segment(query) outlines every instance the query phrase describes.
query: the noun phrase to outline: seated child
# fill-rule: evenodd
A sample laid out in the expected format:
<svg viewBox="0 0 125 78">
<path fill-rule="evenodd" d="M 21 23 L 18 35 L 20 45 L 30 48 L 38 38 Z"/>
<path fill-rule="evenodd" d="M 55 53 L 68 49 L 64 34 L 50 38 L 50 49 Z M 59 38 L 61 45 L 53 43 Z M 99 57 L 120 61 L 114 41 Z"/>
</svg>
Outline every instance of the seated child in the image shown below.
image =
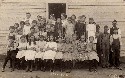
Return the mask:
<svg viewBox="0 0 125 78">
<path fill-rule="evenodd" d="M 35 65 L 36 65 L 35 69 L 38 70 L 38 66 L 40 70 L 43 70 L 43 57 L 45 50 L 46 41 L 44 41 L 44 36 L 41 35 L 39 38 L 39 41 L 36 41 L 36 51 L 37 53 L 35 55 Z"/>
</svg>

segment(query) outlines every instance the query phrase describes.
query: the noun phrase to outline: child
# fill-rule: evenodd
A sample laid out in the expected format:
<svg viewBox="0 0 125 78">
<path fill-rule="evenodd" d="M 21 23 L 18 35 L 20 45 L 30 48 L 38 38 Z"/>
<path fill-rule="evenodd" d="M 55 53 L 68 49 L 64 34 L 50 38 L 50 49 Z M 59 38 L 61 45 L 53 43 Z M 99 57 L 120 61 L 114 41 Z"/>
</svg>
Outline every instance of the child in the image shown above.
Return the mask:
<svg viewBox="0 0 125 78">
<path fill-rule="evenodd" d="M 65 63 L 65 68 L 66 70 L 67 68 L 66 73 L 70 73 L 72 68 L 72 56 L 73 48 L 69 38 L 66 38 L 66 43 L 63 45 L 65 45 L 64 49 L 65 48 L 63 56 L 63 60 Z"/>
<path fill-rule="evenodd" d="M 68 23 L 66 25 L 66 32 L 65 37 L 67 37 L 71 39 L 72 39 L 72 35 L 74 34 L 74 26 L 72 22 L 71 17 L 70 17 L 66 20 L 68 20 Z"/>
<path fill-rule="evenodd" d="M 61 72 L 62 72 L 62 61 L 64 49 L 63 46 L 64 48 L 64 44 L 62 40 L 62 37 L 59 37 L 58 39 L 57 48 L 57 52 L 55 58 L 55 68 L 56 66 L 57 62 L 59 66 L 57 67 L 59 67 Z"/>
<path fill-rule="evenodd" d="M 25 23 L 26 22 L 22 21 L 21 20 L 20 25 L 18 29 L 20 32 L 21 30 L 22 35 L 23 34 L 23 30 Z"/>
<path fill-rule="evenodd" d="M 33 68 L 33 63 L 35 59 L 36 50 L 35 52 L 36 47 L 35 49 L 36 44 L 35 40 L 35 36 L 31 35 L 29 38 L 27 45 L 27 49 L 24 55 L 25 55 L 25 59 L 27 63 L 26 73 L 27 72 L 30 70 L 31 73 Z"/>
<path fill-rule="evenodd" d="M 18 53 L 17 53 L 16 57 L 18 60 L 18 68 L 20 68 L 18 69 L 23 68 L 23 63 L 24 59 L 23 59 L 25 51 L 26 53 L 27 42 L 25 34 L 24 36 L 23 34 L 20 38 L 18 49 L 19 49 Z"/>
<path fill-rule="evenodd" d="M 65 13 L 61 13 L 61 19 L 63 30 L 63 39 L 65 36 L 65 34 L 66 30 L 65 32 L 66 28 L 67 20 L 67 15 Z"/>
<path fill-rule="evenodd" d="M 110 47 L 110 34 L 108 32 L 108 26 L 104 26 L 104 33 L 102 33 L 101 38 L 101 64 L 103 68 L 108 67 L 109 67 L 109 61 Z"/>
<path fill-rule="evenodd" d="M 10 64 L 12 67 L 11 72 L 14 71 L 15 65 L 16 55 L 16 51 L 17 45 L 15 45 L 15 36 L 9 35 L 8 39 L 9 43 L 8 41 L 7 51 L 7 55 L 5 59 L 5 61 L 3 65 L 2 72 L 6 71 L 5 70 L 5 67 L 8 61 L 10 60 Z M 10 28 L 11 30 L 11 27 Z M 13 30 L 13 32 L 14 32 L 14 31 Z M 12 32 L 11 31 L 11 33 L 12 33 Z"/>
<path fill-rule="evenodd" d="M 113 66 L 117 68 L 118 69 L 123 70 L 119 67 L 120 65 L 120 60 L 119 62 L 120 54 L 120 47 L 121 43 L 120 45 L 121 41 L 121 38 L 118 33 L 118 28 L 114 28 L 114 34 L 111 35 L 111 47 L 113 54 L 112 52 L 112 56 Z"/>
<path fill-rule="evenodd" d="M 54 14 L 50 14 L 50 18 L 49 21 L 51 21 L 53 25 L 55 25 L 55 21 L 56 23 L 55 19 L 56 21 L 55 16 Z"/>
<path fill-rule="evenodd" d="M 19 24 L 17 23 L 14 24 L 15 29 L 15 33 L 17 33 L 18 32 Z"/>
<path fill-rule="evenodd" d="M 93 18 L 89 18 L 89 23 L 86 28 L 87 34 L 87 38 L 88 40 L 87 41 L 89 42 L 89 37 L 92 36 L 94 37 L 94 41 L 95 39 L 96 27 L 95 23 Z"/>
<path fill-rule="evenodd" d="M 25 24 L 23 30 L 23 35 L 26 35 L 30 33 L 30 30 L 31 26 L 29 22 L 30 21 L 25 21 Z"/>
<path fill-rule="evenodd" d="M 90 36 L 89 39 L 89 43 L 87 45 L 87 49 L 86 50 L 88 53 L 88 59 L 90 62 L 89 67 L 89 71 L 92 72 L 92 67 L 95 73 L 96 71 L 97 73 L 97 67 L 99 60 L 99 58 L 96 52 L 96 45 L 92 42 L 94 41 L 94 37 L 92 36 Z"/>
<path fill-rule="evenodd" d="M 62 36 L 62 29 L 63 31 L 62 27 L 62 23 L 60 18 L 57 18 L 57 22 L 55 24 L 55 29 L 54 27 L 55 31 L 54 29 L 56 40 L 57 40 L 59 36 Z"/>
<path fill-rule="evenodd" d="M 76 20 L 76 16 L 73 14 L 71 17 L 73 25 L 75 26 L 77 22 Z"/>
<path fill-rule="evenodd" d="M 85 35 L 82 35 L 79 41 L 79 44 L 78 44 L 78 52 L 80 52 L 78 53 L 78 61 L 80 61 L 78 62 L 78 68 L 80 68 L 83 61 L 88 60 L 87 53 L 86 51 L 87 44 L 85 40 Z M 79 67 L 80 66 L 80 67 Z"/>
<path fill-rule="evenodd" d="M 72 37 L 72 42 L 73 50 L 72 54 L 73 58 L 73 67 L 75 67 L 75 64 L 78 59 L 78 46 L 79 40 L 78 42 L 76 34 L 73 34 Z"/>
<path fill-rule="evenodd" d="M 46 41 L 44 41 L 44 36 L 40 35 L 39 37 L 39 41 L 36 42 L 36 50 L 37 52 L 35 56 L 35 62 L 36 66 L 35 69 L 38 70 L 38 66 L 40 70 L 43 70 L 43 57 L 45 50 Z"/>
<path fill-rule="evenodd" d="M 44 56 L 43 57 L 44 63 L 44 67 L 46 70 L 45 65 L 47 65 L 47 62 L 51 63 L 49 64 L 50 70 L 52 73 L 53 71 L 54 62 L 55 58 L 57 49 L 57 44 L 58 43 L 54 42 L 54 38 L 53 35 L 50 35 L 50 41 L 46 43 Z"/>
<path fill-rule="evenodd" d="M 75 26 L 75 31 L 77 35 L 78 38 L 76 39 L 80 39 L 82 35 L 85 35 L 86 37 L 86 24 L 85 19 L 86 19 L 85 15 L 81 15 L 83 16 L 79 16 L 79 19 Z"/>
</svg>

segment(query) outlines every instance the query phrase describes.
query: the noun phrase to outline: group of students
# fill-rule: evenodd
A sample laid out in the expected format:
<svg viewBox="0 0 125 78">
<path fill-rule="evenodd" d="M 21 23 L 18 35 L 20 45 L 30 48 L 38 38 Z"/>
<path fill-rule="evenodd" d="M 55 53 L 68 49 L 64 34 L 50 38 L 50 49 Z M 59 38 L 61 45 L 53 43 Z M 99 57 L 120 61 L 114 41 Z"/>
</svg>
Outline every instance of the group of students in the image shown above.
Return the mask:
<svg viewBox="0 0 125 78">
<path fill-rule="evenodd" d="M 64 13 L 61 14 L 61 18 L 59 18 L 55 19 L 54 13 L 50 15 L 50 19 L 46 21 L 46 19 L 41 16 L 37 16 L 37 20 L 33 20 L 31 19 L 31 15 L 30 13 L 26 13 L 26 19 L 25 19 L 19 23 L 21 24 L 15 23 L 14 26 L 10 26 L 9 30 L 10 32 L 8 36 L 7 56 L 3 65 L 2 72 L 6 71 L 5 70 L 5 66 L 10 59 L 10 67 L 13 72 L 15 68 L 20 69 L 25 69 L 27 73 L 28 71 L 32 72 L 34 70 L 41 70 L 45 72 L 48 69 L 52 72 L 56 70 L 58 68 L 61 72 L 65 70 L 68 74 L 77 64 L 77 68 L 78 68 L 83 65 L 83 62 L 86 61 L 89 63 L 89 71 L 93 72 L 91 71 L 97 72 L 97 66 L 99 65 L 103 67 L 104 68 L 109 66 L 119 68 L 120 64 L 120 63 L 119 59 L 120 55 L 121 35 L 120 30 L 116 25 L 117 25 L 117 21 L 115 20 L 112 22 L 114 27 L 110 28 L 110 33 L 108 26 L 104 26 L 104 33 L 100 31 L 100 26 L 95 23 L 93 18 L 89 18 L 89 22 L 88 26 L 84 19 L 86 19 L 85 15 L 78 16 L 78 20 L 76 20 L 76 15 L 71 15 L 73 16 L 67 18 L 67 15 Z"/>
</svg>

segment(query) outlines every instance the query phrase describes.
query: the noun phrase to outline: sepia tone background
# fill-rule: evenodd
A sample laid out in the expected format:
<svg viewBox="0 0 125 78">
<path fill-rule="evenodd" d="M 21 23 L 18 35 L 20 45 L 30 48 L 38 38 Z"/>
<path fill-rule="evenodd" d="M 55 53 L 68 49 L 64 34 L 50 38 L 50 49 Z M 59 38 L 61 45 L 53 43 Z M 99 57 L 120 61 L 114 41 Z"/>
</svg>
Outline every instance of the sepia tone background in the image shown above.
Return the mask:
<svg viewBox="0 0 125 78">
<path fill-rule="evenodd" d="M 122 39 L 123 43 L 121 51 L 121 56 L 124 56 L 125 54 L 125 42 L 124 44 L 125 36 L 125 17 L 125 0 L 0 0 L 0 54 L 2 54 L 6 52 L 6 42 L 7 42 L 6 38 L 8 31 L 9 26 L 11 26 L 15 23 L 21 21 L 24 17 L 25 19 L 25 14 L 26 12 L 30 12 L 32 15 L 32 19 L 36 19 L 37 14 L 38 15 L 41 15 L 45 17 L 46 18 L 48 18 L 49 11 L 48 8 L 48 3 L 65 3 L 66 5 L 66 13 L 68 16 L 72 16 L 70 15 L 75 14 L 77 17 L 81 15 L 85 15 L 87 18 L 86 22 L 88 22 L 88 18 L 92 17 L 93 19 L 94 17 L 95 22 L 101 26 L 101 30 L 103 33 L 103 27 L 104 25 L 108 25 L 110 27 L 112 26 L 112 22 L 115 18 L 118 22 L 118 27 L 121 29 L 122 33 Z"/>
</svg>

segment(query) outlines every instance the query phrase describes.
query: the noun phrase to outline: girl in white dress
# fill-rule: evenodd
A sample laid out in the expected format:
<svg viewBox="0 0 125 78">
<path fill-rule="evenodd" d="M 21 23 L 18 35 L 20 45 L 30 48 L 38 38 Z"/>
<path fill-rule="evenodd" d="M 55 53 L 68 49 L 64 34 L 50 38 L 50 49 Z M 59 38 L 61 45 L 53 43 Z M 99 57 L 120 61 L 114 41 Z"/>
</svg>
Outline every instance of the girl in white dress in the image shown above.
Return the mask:
<svg viewBox="0 0 125 78">
<path fill-rule="evenodd" d="M 25 24 L 23 30 L 23 35 L 26 35 L 30 33 L 30 30 L 31 26 L 29 22 L 30 21 L 25 21 Z"/>
<path fill-rule="evenodd" d="M 92 36 L 94 37 L 94 40 L 95 40 L 96 27 L 95 23 L 93 18 L 89 18 L 89 23 L 86 28 L 87 34 L 87 40 L 89 43 L 89 37 Z M 96 41 L 94 41 L 94 42 L 95 42 Z"/>
<path fill-rule="evenodd" d="M 39 38 L 39 41 L 36 42 L 36 51 L 37 53 L 35 55 L 35 65 L 36 65 L 35 69 L 38 70 L 38 66 L 42 71 L 43 66 L 42 62 L 43 64 L 43 57 L 45 50 L 46 41 L 44 41 L 44 36 L 41 35 Z"/>
<path fill-rule="evenodd" d="M 53 66 L 56 54 L 57 48 L 57 44 L 58 43 L 54 42 L 54 38 L 51 34 L 50 39 L 50 41 L 46 43 L 45 50 L 45 52 L 43 56 L 43 59 L 45 63 L 44 67 L 45 69 L 45 65 L 47 64 L 48 61 L 50 64 L 49 63 L 50 71 L 53 72 Z"/>
<path fill-rule="evenodd" d="M 70 73 L 72 68 L 72 64 L 73 56 L 72 58 L 73 47 L 71 43 L 69 38 L 66 38 L 66 43 L 64 45 L 65 47 L 63 48 L 65 48 L 63 56 L 63 60 L 65 63 L 65 65 L 66 73 Z"/>
<path fill-rule="evenodd" d="M 31 35 L 28 41 L 27 45 L 27 49 L 25 53 L 25 59 L 27 63 L 26 73 L 27 72 L 30 70 L 31 73 L 32 71 L 33 63 L 35 59 L 36 50 L 35 46 L 36 48 L 35 36 Z"/>
<path fill-rule="evenodd" d="M 64 49 L 64 43 L 62 41 L 62 37 L 59 37 L 57 45 L 57 52 L 55 58 L 55 66 L 53 67 L 56 67 L 58 63 L 59 66 L 58 66 L 61 72 L 62 72 L 62 61 Z"/>
<path fill-rule="evenodd" d="M 26 37 L 25 35 L 24 35 L 20 37 L 20 40 L 18 48 L 19 50 L 16 56 L 16 57 L 18 60 L 18 67 L 19 69 L 23 67 L 21 66 L 24 64 L 22 64 L 24 60 L 23 59 L 24 55 L 26 51 L 27 42 Z"/>
<path fill-rule="evenodd" d="M 87 49 L 86 50 L 88 53 L 88 59 L 90 62 L 89 66 L 89 70 L 90 72 L 94 70 L 94 72 L 97 72 L 97 67 L 99 60 L 99 58 L 96 51 L 96 45 L 92 42 L 94 41 L 94 37 L 92 36 L 90 36 L 89 39 L 90 42 L 87 44 Z"/>
</svg>

